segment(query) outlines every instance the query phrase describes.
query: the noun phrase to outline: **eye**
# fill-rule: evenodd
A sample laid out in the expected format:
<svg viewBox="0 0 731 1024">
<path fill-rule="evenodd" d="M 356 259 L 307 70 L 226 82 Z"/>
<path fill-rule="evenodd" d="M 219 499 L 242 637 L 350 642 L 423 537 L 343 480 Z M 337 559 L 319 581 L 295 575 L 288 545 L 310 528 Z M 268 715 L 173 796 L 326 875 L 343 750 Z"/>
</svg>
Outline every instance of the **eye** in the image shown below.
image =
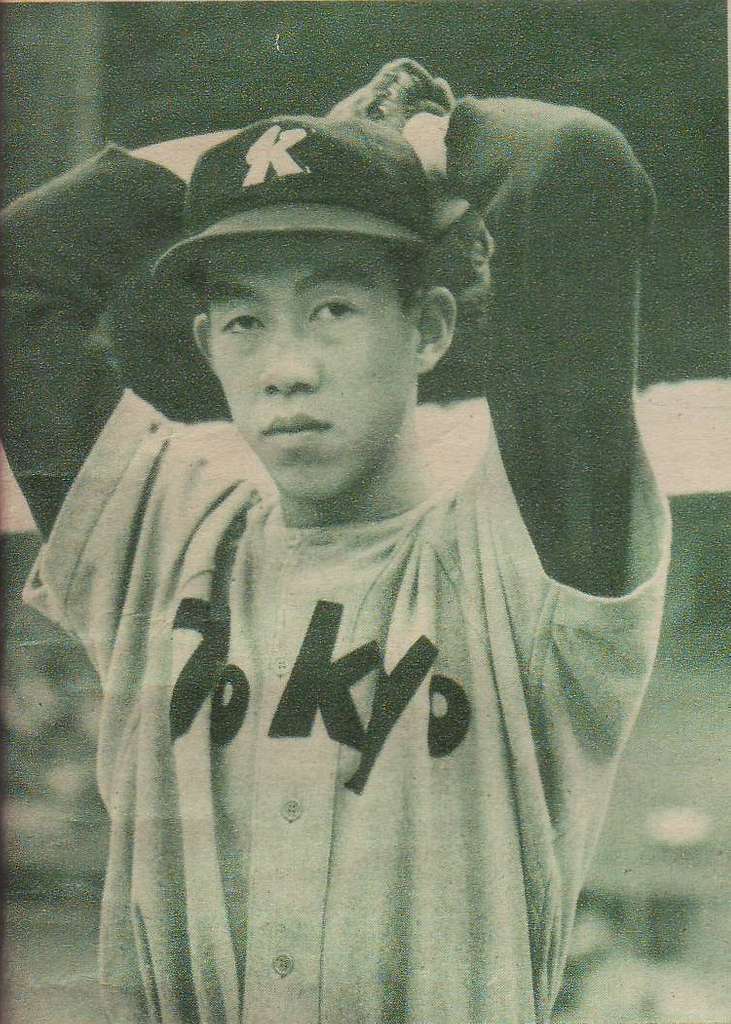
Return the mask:
<svg viewBox="0 0 731 1024">
<path fill-rule="evenodd" d="M 262 326 L 262 322 L 258 318 L 248 314 L 242 314 L 233 318 L 225 323 L 223 330 L 230 333 L 242 333 L 249 332 Z"/>
<path fill-rule="evenodd" d="M 313 312 L 312 319 L 328 322 L 342 319 L 356 312 L 356 307 L 350 303 L 339 300 L 333 300 L 322 304 Z"/>
</svg>

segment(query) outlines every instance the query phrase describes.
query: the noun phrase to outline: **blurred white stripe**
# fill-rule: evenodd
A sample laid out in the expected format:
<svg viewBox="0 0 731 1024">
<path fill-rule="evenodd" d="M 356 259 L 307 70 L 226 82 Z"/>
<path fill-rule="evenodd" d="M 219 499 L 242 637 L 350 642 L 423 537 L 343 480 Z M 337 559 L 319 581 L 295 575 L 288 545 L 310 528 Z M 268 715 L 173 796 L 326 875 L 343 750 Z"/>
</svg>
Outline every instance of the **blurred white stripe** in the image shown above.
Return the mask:
<svg viewBox="0 0 731 1024">
<path fill-rule="evenodd" d="M 661 488 L 668 495 L 731 491 L 731 380 L 717 379 L 705 379 L 654 385 L 639 395 L 637 403 L 638 421 L 653 466 Z M 7 463 L 4 453 L 0 448 L 0 532 L 21 532 L 35 529 L 35 525 L 29 509 Z"/>
<path fill-rule="evenodd" d="M 638 422 L 653 466 L 661 488 L 669 495 L 731 491 L 731 379 L 701 379 L 669 384 L 654 385 L 640 394 L 637 404 Z"/>
<path fill-rule="evenodd" d="M 241 129 L 230 129 L 201 135 L 184 137 L 153 144 L 133 151 L 134 155 L 159 164 L 167 168 L 187 182 L 189 181 L 194 167 L 198 159 L 205 151 L 235 135 Z"/>
<path fill-rule="evenodd" d="M 25 532 L 35 530 L 36 526 L 28 506 L 7 462 L 4 451 L 0 446 L 0 533 Z"/>
</svg>

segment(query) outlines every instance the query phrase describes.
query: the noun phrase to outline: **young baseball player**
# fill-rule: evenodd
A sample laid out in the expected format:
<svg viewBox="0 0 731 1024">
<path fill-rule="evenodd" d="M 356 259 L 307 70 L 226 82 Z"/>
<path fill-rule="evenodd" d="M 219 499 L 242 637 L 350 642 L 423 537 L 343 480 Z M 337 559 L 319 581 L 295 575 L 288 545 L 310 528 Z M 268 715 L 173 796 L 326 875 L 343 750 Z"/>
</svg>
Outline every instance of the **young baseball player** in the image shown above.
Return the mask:
<svg viewBox="0 0 731 1024">
<path fill-rule="evenodd" d="M 668 552 L 668 518 L 637 438 L 632 403 L 638 260 L 653 206 L 650 186 L 620 133 L 582 111 L 519 100 L 452 100 L 447 86 L 407 60 L 391 66 L 327 118 L 278 117 L 253 123 L 202 154 L 188 187 L 182 227 L 183 183 L 168 170 L 114 147 L 14 204 L 5 218 L 10 456 L 47 539 L 27 588 L 27 600 L 82 640 L 105 688 L 99 743 L 99 785 L 112 822 L 101 930 L 101 986 L 110 1021 L 275 1024 L 526 1024 L 547 1021 L 559 985 L 574 913 L 620 754 L 637 712 L 656 649 Z M 202 364 L 182 340 L 173 351 L 189 391 L 204 394 L 200 365 L 219 382 L 233 422 L 182 425 L 118 383 L 95 328 L 118 280 L 153 255 L 158 328 L 174 337 L 169 289 L 188 289 L 195 304 L 192 332 Z M 449 359 L 461 276 L 431 256 L 451 238 L 473 298 L 488 282 L 486 259 L 494 245 L 489 334 L 461 338 L 452 365 L 483 399 L 435 408 L 417 407 L 417 387 Z M 416 157 L 430 129 L 429 174 Z M 163 408 L 175 382 L 163 381 L 158 393 Z"/>
</svg>

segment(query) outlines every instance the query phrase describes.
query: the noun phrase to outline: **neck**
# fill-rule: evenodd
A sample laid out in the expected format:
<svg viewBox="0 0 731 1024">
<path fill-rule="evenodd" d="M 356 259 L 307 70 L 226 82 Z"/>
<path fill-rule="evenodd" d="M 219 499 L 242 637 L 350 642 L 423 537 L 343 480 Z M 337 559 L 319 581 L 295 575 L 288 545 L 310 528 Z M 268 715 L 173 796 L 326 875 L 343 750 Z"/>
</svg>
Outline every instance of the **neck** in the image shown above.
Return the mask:
<svg viewBox="0 0 731 1024">
<path fill-rule="evenodd" d="M 341 493 L 322 499 L 307 499 L 280 492 L 282 514 L 286 526 L 298 528 L 344 525 L 350 523 L 365 523 L 385 519 L 413 508 L 428 496 L 428 478 L 423 457 L 417 444 L 414 427 L 412 422 L 401 434 L 399 443 L 392 449 L 387 458 L 380 461 L 377 471 L 363 476 Z"/>
</svg>

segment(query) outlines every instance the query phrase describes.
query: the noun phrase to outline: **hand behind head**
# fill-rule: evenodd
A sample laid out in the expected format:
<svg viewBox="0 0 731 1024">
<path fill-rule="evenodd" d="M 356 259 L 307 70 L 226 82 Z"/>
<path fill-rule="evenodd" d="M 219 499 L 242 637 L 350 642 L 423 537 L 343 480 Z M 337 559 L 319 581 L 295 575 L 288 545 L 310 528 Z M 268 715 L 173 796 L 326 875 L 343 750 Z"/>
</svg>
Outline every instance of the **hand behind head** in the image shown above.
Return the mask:
<svg viewBox="0 0 731 1024">
<path fill-rule="evenodd" d="M 408 120 L 416 114 L 425 112 L 447 117 L 453 108 L 455 101 L 451 88 L 444 79 L 434 77 L 419 63 L 408 58 L 401 58 L 384 66 L 367 84 L 338 103 L 326 117 L 330 120 L 364 119 L 386 124 L 398 130 L 402 129 Z"/>
</svg>

